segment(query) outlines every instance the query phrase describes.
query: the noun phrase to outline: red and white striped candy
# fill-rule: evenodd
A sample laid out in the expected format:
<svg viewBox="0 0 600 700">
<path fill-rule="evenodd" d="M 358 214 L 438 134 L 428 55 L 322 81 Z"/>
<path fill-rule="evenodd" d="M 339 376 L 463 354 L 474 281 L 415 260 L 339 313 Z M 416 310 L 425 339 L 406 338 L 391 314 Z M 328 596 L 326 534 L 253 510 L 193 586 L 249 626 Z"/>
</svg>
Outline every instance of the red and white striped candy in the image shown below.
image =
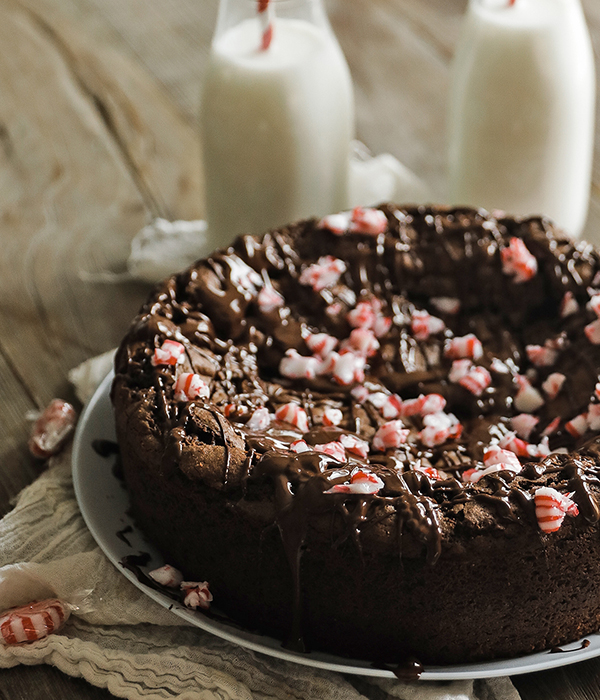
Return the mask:
<svg viewBox="0 0 600 700">
<path fill-rule="evenodd" d="M 558 428 L 560 424 L 560 417 L 556 417 L 548 424 L 541 434 L 543 437 L 547 437 L 555 433 Z"/>
<path fill-rule="evenodd" d="M 415 465 L 413 468 L 416 472 L 427 475 L 430 478 L 435 481 L 439 481 L 447 479 L 448 475 L 444 472 L 440 471 L 432 466 L 427 467 L 423 467 L 420 465 Z"/>
<path fill-rule="evenodd" d="M 556 372 L 550 374 L 542 384 L 542 388 L 548 398 L 552 400 L 556 397 L 562 388 L 566 380 L 566 375 Z"/>
<path fill-rule="evenodd" d="M 566 515 L 573 517 L 577 516 L 579 512 L 576 504 L 572 499 L 573 493 L 566 495 L 562 494 L 553 488 L 547 487 L 539 487 L 534 494 L 536 517 L 540 528 L 544 533 L 557 532 L 561 526 Z"/>
<path fill-rule="evenodd" d="M 462 359 L 460 360 L 454 360 L 452 363 L 451 368 L 448 375 L 448 380 L 452 383 L 457 383 L 463 378 L 468 375 L 469 371 L 472 369 L 473 365 L 472 361 L 469 359 Z"/>
<path fill-rule="evenodd" d="M 522 470 L 522 466 L 518 458 L 514 452 L 502 448 L 496 445 L 491 445 L 485 449 L 483 460 L 486 467 L 494 465 L 500 465 L 502 469 L 516 473 L 518 473 Z"/>
<path fill-rule="evenodd" d="M 377 338 L 381 338 L 385 336 L 389 331 L 392 325 L 392 318 L 381 315 L 377 315 L 373 324 L 373 332 Z"/>
<path fill-rule="evenodd" d="M 525 440 L 529 440 L 531 433 L 539 422 L 539 418 L 526 413 L 521 413 L 511 418 L 511 425 L 519 437 Z"/>
<path fill-rule="evenodd" d="M 464 376 L 459 379 L 458 383 L 474 395 L 479 396 L 491 385 L 491 375 L 484 367 L 478 366 L 473 366 Z"/>
<path fill-rule="evenodd" d="M 387 219 L 384 213 L 379 210 L 371 208 L 355 207 L 353 210 L 349 230 L 353 233 L 359 233 L 371 235 L 378 235 L 386 232 L 388 225 Z"/>
<path fill-rule="evenodd" d="M 153 357 L 151 361 L 154 366 L 161 366 L 165 365 L 172 366 L 183 363 L 185 356 L 185 349 L 182 343 L 168 339 L 166 339 L 160 348 L 155 348 Z"/>
<path fill-rule="evenodd" d="M 519 387 L 518 391 L 514 399 L 514 406 L 519 412 L 528 413 L 532 413 L 541 408 L 545 402 L 544 398 L 538 390 L 532 386 L 528 379 L 523 375 L 517 375 L 517 380 Z"/>
<path fill-rule="evenodd" d="M 188 582 L 184 581 L 180 585 L 181 590 L 184 594 L 184 605 L 193 609 L 201 608 L 202 609 L 208 609 L 213 600 L 213 596 L 209 590 L 209 586 L 208 582 Z"/>
<path fill-rule="evenodd" d="M 402 406 L 406 405 L 408 402 L 403 402 L 399 396 L 395 394 L 390 396 L 383 394 L 385 398 L 381 404 L 380 409 L 382 416 L 388 420 L 397 418 L 401 415 Z"/>
<path fill-rule="evenodd" d="M 267 408 L 262 407 L 255 410 L 245 426 L 248 430 L 257 431 L 267 430 L 271 423 L 271 416 Z"/>
<path fill-rule="evenodd" d="M 350 326 L 354 328 L 360 328 L 369 329 L 373 328 L 377 315 L 371 303 L 364 301 L 362 301 L 357 304 L 355 308 L 348 313 L 346 318 Z"/>
<path fill-rule="evenodd" d="M 480 359 L 483 354 L 483 350 L 482 345 L 478 338 L 473 334 L 467 334 L 467 335 L 450 339 L 445 344 L 444 351 L 444 355 L 451 359 L 457 359 L 468 358 L 476 360 Z"/>
<path fill-rule="evenodd" d="M 335 214 L 328 215 L 322 218 L 318 223 L 318 227 L 326 229 L 339 236 L 345 234 L 349 230 L 352 213 L 351 211 L 346 211 Z"/>
<path fill-rule="evenodd" d="M 504 273 L 512 276 L 516 283 L 522 283 L 527 281 L 537 274 L 538 267 L 536 258 L 530 252 L 521 238 L 512 237 L 509 242 L 509 246 L 501 251 L 502 268 Z"/>
<path fill-rule="evenodd" d="M 350 393 L 355 400 L 360 404 L 364 403 L 369 397 L 369 391 L 364 385 L 360 385 L 353 388 Z"/>
<path fill-rule="evenodd" d="M 595 294 L 591 296 L 590 300 L 587 305 L 587 309 L 588 308 L 593 311 L 598 318 L 600 318 L 600 294 Z"/>
<path fill-rule="evenodd" d="M 599 400 L 600 400 L 600 382 L 597 382 L 595 386 L 594 393 L 595 397 Z"/>
<path fill-rule="evenodd" d="M 326 307 L 325 312 L 330 318 L 336 318 L 343 310 L 343 305 L 339 302 L 334 302 Z"/>
<path fill-rule="evenodd" d="M 367 458 L 369 451 L 369 443 L 353 435 L 346 434 L 342 434 L 339 439 L 339 441 L 344 447 L 347 452 L 365 459 Z"/>
<path fill-rule="evenodd" d="M 365 328 L 354 328 L 351 332 L 349 337 L 344 346 L 349 348 L 354 352 L 365 357 L 371 357 L 376 353 L 380 346 L 379 342 L 376 338 L 373 331 Z"/>
<path fill-rule="evenodd" d="M 509 432 L 501 437 L 498 443 L 498 446 L 503 449 L 507 450 L 519 456 L 524 457 L 530 456 L 530 444 L 517 436 L 515 432 Z"/>
<path fill-rule="evenodd" d="M 548 437 L 544 436 L 539 444 L 530 444 L 528 447 L 528 453 L 530 457 L 535 458 L 542 458 L 547 457 L 550 453 Z"/>
<path fill-rule="evenodd" d="M 276 410 L 275 415 L 276 419 L 283 422 L 286 422 L 298 428 L 302 432 L 308 432 L 308 417 L 305 409 L 295 403 L 291 402 L 281 406 Z"/>
<path fill-rule="evenodd" d="M 457 314 L 460 310 L 461 303 L 458 298 L 448 297 L 434 297 L 429 300 L 432 305 L 438 312 L 453 315 Z"/>
<path fill-rule="evenodd" d="M 444 331 L 446 327 L 443 320 L 437 317 L 430 315 L 426 310 L 416 310 L 412 313 L 411 322 L 411 330 L 416 340 L 423 341 L 427 340 L 431 335 L 435 335 Z"/>
<path fill-rule="evenodd" d="M 282 295 L 269 285 L 262 287 L 257 298 L 257 302 L 261 313 L 269 313 L 284 305 L 285 301 Z"/>
<path fill-rule="evenodd" d="M 311 451 L 312 448 L 307 444 L 305 440 L 300 439 L 290 443 L 290 450 L 295 453 L 299 454 L 304 452 Z"/>
<path fill-rule="evenodd" d="M 307 346 L 312 353 L 324 358 L 335 349 L 338 343 L 338 339 L 326 333 L 318 333 L 314 334 L 310 333 L 304 339 Z"/>
<path fill-rule="evenodd" d="M 580 414 L 565 423 L 565 428 L 573 437 L 578 438 L 587 432 L 589 426 L 587 416 L 587 414 Z"/>
<path fill-rule="evenodd" d="M 197 398 L 208 398 L 210 394 L 210 390 L 208 385 L 198 374 L 192 373 L 182 373 L 177 377 L 174 388 L 174 399 L 177 401 L 191 401 Z"/>
<path fill-rule="evenodd" d="M 183 574 L 177 569 L 169 565 L 165 565 L 161 567 L 149 572 L 149 576 L 157 583 L 164 586 L 174 588 L 179 588 L 183 580 Z"/>
<path fill-rule="evenodd" d="M 408 429 L 405 429 L 401 420 L 394 420 L 383 424 L 377 431 L 374 436 L 372 443 L 372 450 L 384 452 L 389 448 L 396 448 L 405 443 L 410 432 Z"/>
<path fill-rule="evenodd" d="M 231 403 L 224 406 L 222 410 L 225 417 L 235 419 L 244 416 L 248 413 L 248 406 L 232 403 Z"/>
<path fill-rule="evenodd" d="M 330 443 L 318 444 L 313 447 L 315 451 L 328 455 L 338 462 L 342 463 L 346 462 L 346 454 L 344 446 L 339 441 L 331 441 Z"/>
<path fill-rule="evenodd" d="M 9 645 L 37 641 L 59 630 L 70 616 L 70 609 L 61 601 L 57 599 L 49 599 L 42 601 L 36 601 L 30 604 L 10 609 L 0 615 L 0 644 Z"/>
<path fill-rule="evenodd" d="M 452 414 L 447 414 L 441 411 L 440 412 L 423 416 L 423 421 L 424 427 L 419 433 L 418 437 L 422 444 L 428 447 L 434 447 L 445 443 L 450 439 L 457 439 L 462 434 L 462 426 L 456 417 Z"/>
<path fill-rule="evenodd" d="M 531 363 L 538 367 L 548 367 L 554 365 L 558 357 L 558 353 L 557 351 L 546 346 L 534 345 L 527 345 L 525 349 L 527 356 Z"/>
<path fill-rule="evenodd" d="M 335 484 L 332 488 L 325 492 L 333 494 L 338 493 L 369 494 L 374 494 L 378 492 L 384 487 L 384 483 L 378 476 L 373 473 L 362 470 L 357 470 L 351 475 L 349 484 Z"/>
<path fill-rule="evenodd" d="M 295 379 L 314 379 L 319 369 L 320 363 L 316 357 L 308 357 L 300 355 L 295 349 L 289 349 L 281 360 L 279 367 L 279 371 L 282 376 Z"/>
<path fill-rule="evenodd" d="M 484 468 L 475 468 L 467 470 L 461 474 L 464 482 L 472 483 L 476 483 L 484 477 L 497 472 L 504 471 L 503 464 L 495 464 Z"/>
<path fill-rule="evenodd" d="M 60 399 L 53 399 L 37 419 L 32 427 L 30 438 L 28 444 L 31 454 L 37 458 L 44 459 L 58 453 L 73 430 L 76 422 L 77 416 L 76 412 L 72 405 Z"/>
<path fill-rule="evenodd" d="M 592 344 L 596 345 L 600 345 L 600 319 L 597 319 L 584 327 L 584 331 L 587 338 Z"/>
<path fill-rule="evenodd" d="M 579 304 L 575 298 L 572 292 L 566 291 L 564 295 L 560 305 L 560 311 L 561 319 L 571 315 L 575 313 L 580 309 Z"/>
<path fill-rule="evenodd" d="M 300 276 L 299 280 L 300 284 L 310 286 L 317 292 L 332 287 L 338 283 L 340 277 L 346 270 L 346 266 L 344 262 L 331 256 L 323 256 L 315 263 L 304 269 Z"/>
<path fill-rule="evenodd" d="M 340 425 L 343 419 L 343 414 L 341 410 L 337 408 L 326 408 L 323 413 L 323 425 L 328 427 L 332 426 L 336 426 Z"/>
<path fill-rule="evenodd" d="M 401 402 L 399 406 L 399 415 L 402 417 L 408 417 L 416 415 L 420 415 L 435 414 L 443 411 L 446 404 L 445 398 L 441 395 L 432 393 L 427 395 L 422 395 L 415 399 L 409 399 Z M 395 397 L 390 397 L 390 401 Z"/>
<path fill-rule="evenodd" d="M 587 419 L 590 430 L 596 431 L 600 430 L 600 404 L 596 403 L 590 403 L 588 406 Z"/>
<path fill-rule="evenodd" d="M 338 355 L 333 368 L 333 378 L 338 384 L 346 386 L 355 383 L 362 383 L 364 379 L 365 358 L 350 352 Z"/>
</svg>

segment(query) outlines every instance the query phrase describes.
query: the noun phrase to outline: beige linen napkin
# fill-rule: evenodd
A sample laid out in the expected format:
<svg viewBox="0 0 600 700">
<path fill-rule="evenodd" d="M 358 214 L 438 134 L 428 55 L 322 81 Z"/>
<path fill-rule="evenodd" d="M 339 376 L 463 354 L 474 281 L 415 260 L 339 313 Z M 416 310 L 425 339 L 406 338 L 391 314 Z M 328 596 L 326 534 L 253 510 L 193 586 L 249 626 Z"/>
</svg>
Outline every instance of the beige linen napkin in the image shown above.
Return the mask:
<svg viewBox="0 0 600 700">
<path fill-rule="evenodd" d="M 0 668 L 46 663 L 99 687 L 107 688 L 113 695 L 131 700 L 246 700 L 252 698 L 259 700 L 357 700 L 361 698 L 415 700 L 518 700 L 518 694 L 508 678 L 447 683 L 420 682 L 411 685 L 391 679 L 364 679 L 315 669 L 265 656 L 239 647 L 185 623 L 136 588 L 104 556 L 84 524 L 73 492 L 69 451 L 51 460 L 48 470 L 21 493 L 14 509 L 0 521 L 0 610 L 39 599 L 57 597 L 79 607 L 60 632 L 33 643 L 8 647 L 0 645 Z M 76 369 L 71 375 L 82 398 L 86 399 L 113 357 L 110 352 Z"/>
</svg>

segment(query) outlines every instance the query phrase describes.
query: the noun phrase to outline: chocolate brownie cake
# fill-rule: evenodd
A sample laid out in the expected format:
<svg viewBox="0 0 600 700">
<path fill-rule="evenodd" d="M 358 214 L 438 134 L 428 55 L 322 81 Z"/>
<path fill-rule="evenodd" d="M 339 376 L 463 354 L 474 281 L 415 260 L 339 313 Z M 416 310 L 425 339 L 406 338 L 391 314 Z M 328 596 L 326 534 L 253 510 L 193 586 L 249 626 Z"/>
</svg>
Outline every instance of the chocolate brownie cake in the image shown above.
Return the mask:
<svg viewBox="0 0 600 700">
<path fill-rule="evenodd" d="M 385 205 L 297 223 L 260 237 L 246 236 L 156 287 L 119 348 L 112 394 L 125 477 L 136 519 L 149 538 L 189 580 L 207 580 L 218 608 L 244 627 L 278 637 L 288 648 L 321 650 L 386 664 L 411 655 L 430 665 L 516 656 L 570 642 L 600 629 L 600 384 L 600 256 L 589 244 L 573 244 L 543 218 L 519 220 L 470 209 L 407 208 Z"/>
</svg>

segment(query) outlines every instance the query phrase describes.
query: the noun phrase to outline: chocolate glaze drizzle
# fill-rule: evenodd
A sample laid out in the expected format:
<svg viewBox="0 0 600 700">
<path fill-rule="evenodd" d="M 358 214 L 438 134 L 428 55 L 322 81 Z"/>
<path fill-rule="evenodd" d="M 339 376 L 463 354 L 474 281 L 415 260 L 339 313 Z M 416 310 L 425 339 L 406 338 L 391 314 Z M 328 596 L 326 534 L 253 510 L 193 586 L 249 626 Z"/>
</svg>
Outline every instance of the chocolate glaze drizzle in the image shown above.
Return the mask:
<svg viewBox="0 0 600 700">
<path fill-rule="evenodd" d="M 583 328 L 596 317 L 586 306 L 600 270 L 599 255 L 589 246 L 562 239 L 544 218 L 518 221 L 468 209 L 401 208 L 386 204 L 387 232 L 375 236 L 356 234 L 336 235 L 310 220 L 258 237 L 246 236 L 158 286 L 134 322 L 117 355 L 114 397 L 121 390 L 164 445 L 163 470 L 177 470 L 224 493 L 234 508 L 266 483 L 294 582 L 294 621 L 288 644 L 301 649 L 301 550 L 311 521 L 326 514 L 343 526 L 336 531 L 337 544 L 351 539 L 360 550 L 363 533 L 377 528 L 397 552 L 423 550 L 428 564 L 434 565 L 443 551 L 445 538 L 467 513 L 484 512 L 488 529 L 518 522 L 539 538 L 532 493 L 544 484 L 573 495 L 581 515 L 567 527 L 599 522 L 600 440 L 592 433 L 576 439 L 564 428 L 566 421 L 585 411 L 598 381 L 600 347 L 587 341 Z M 386 420 L 372 403 L 358 401 L 350 392 L 354 385 L 340 386 L 327 377 L 294 380 L 281 376 L 277 367 L 288 349 L 309 355 L 304 339 L 307 333 L 325 332 L 341 340 L 349 336 L 347 314 L 360 301 L 376 300 L 393 323 L 368 363 L 364 385 L 370 392 L 397 393 L 404 400 L 431 393 L 440 393 L 463 426 L 462 435 L 435 447 L 424 446 L 416 437 L 423 426 L 420 417 L 402 419 L 411 432 L 405 445 L 362 458 L 348 453 L 345 463 L 313 450 L 295 455 L 289 445 L 300 437 L 313 447 L 352 434 L 369 442 Z M 482 466 L 483 450 L 510 432 L 519 375 L 528 374 L 538 387 L 552 371 L 567 375 L 565 389 L 535 412 L 539 420 L 529 440 L 540 443 L 543 429 L 558 415 L 562 422 L 550 438 L 550 448 L 564 447 L 568 452 L 523 462 L 522 473 L 496 472 L 473 484 L 463 481 L 465 471 Z M 478 397 L 447 379 L 451 361 L 444 356 L 444 340 L 474 332 L 485 350 L 479 364 L 492 373 L 492 385 Z M 264 431 L 245 427 L 255 408 L 266 407 L 271 413 L 290 400 L 304 407 L 310 421 L 308 434 L 276 420 Z M 502 270 L 501 252 L 513 237 L 521 238 L 538 263 L 538 274 L 521 285 Z M 337 282 L 318 291 L 300 281 L 302 271 L 326 254 L 344 261 L 346 269 Z M 178 402 L 173 399 L 174 376 L 178 371 L 195 371 L 211 385 L 211 401 Z M 355 468 L 369 468 L 385 486 L 375 494 L 330 493 L 332 486 L 345 483 Z M 524 347 L 561 336 L 565 345 L 553 367 L 534 367 Z M 448 330 L 425 340 L 416 340 L 408 321 L 416 308 L 442 318 Z M 183 343 L 186 353 L 183 367 L 153 367 L 150 358 L 166 338 Z M 261 310 L 257 295 L 264 286 L 278 291 L 283 305 Z M 323 426 L 323 412 L 328 406 L 341 409 L 343 421 L 338 428 Z M 441 298 L 460 300 L 460 311 L 447 314 L 431 302 Z M 574 296 L 579 308 L 564 319 L 559 311 L 566 292 Z M 189 466 L 188 454 L 199 451 L 203 469 Z"/>
</svg>

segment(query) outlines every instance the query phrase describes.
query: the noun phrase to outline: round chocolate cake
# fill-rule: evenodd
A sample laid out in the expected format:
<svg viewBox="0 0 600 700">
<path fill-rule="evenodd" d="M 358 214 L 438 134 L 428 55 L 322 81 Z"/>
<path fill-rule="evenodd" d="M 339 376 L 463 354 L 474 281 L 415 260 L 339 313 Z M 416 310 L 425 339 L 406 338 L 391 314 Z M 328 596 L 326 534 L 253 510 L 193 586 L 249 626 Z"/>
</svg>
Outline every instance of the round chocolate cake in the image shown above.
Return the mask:
<svg viewBox="0 0 600 700">
<path fill-rule="evenodd" d="M 429 665 L 516 656 L 570 642 L 600 629 L 600 384 L 600 256 L 589 244 L 573 244 L 543 218 L 519 220 L 469 209 L 407 208 L 385 205 L 297 223 L 260 237 L 246 236 L 156 287 L 119 348 L 112 395 L 125 478 L 136 520 L 149 538 L 187 579 L 208 581 L 215 605 L 242 626 L 277 637 L 289 648 L 326 651 L 382 663 L 396 663 L 410 655 Z"/>
</svg>

